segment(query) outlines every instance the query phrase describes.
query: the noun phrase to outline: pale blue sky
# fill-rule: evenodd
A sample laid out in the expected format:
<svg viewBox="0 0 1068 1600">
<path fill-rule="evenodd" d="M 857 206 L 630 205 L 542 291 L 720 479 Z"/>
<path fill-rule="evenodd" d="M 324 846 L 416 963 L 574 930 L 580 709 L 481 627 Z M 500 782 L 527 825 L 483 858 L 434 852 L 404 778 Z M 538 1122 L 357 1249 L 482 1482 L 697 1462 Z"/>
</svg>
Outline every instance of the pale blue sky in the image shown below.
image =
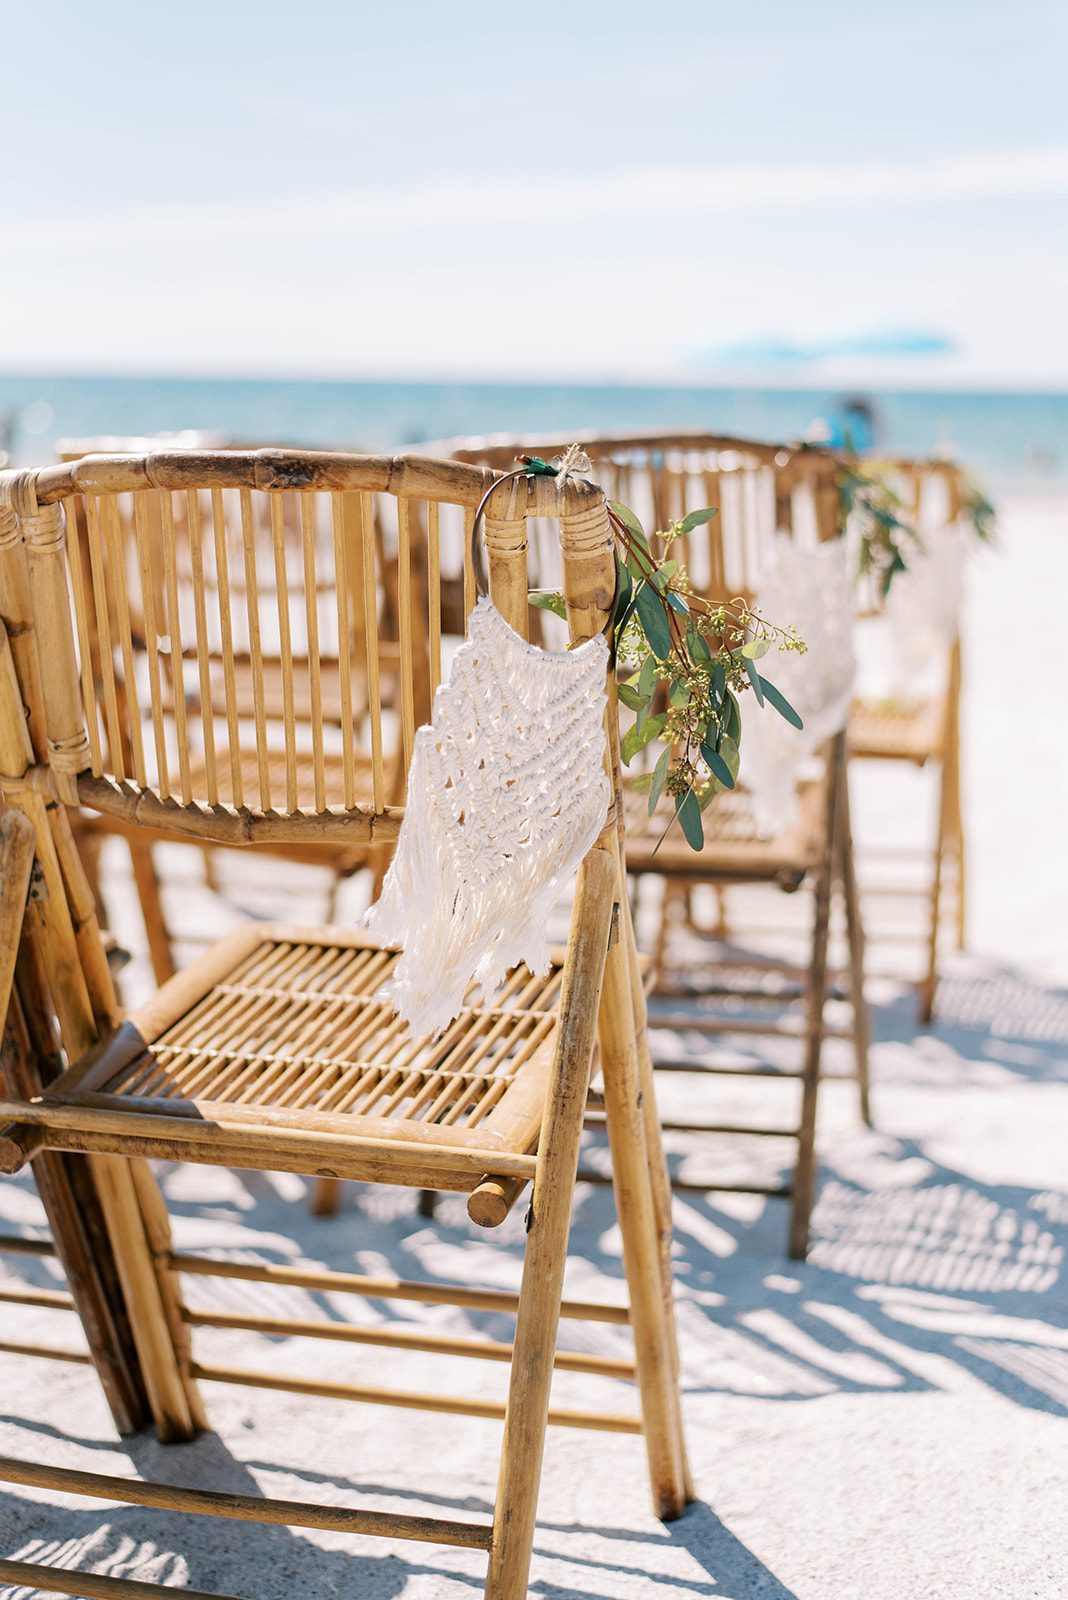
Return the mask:
<svg viewBox="0 0 1068 1600">
<path fill-rule="evenodd" d="M 0 367 L 62 370 L 426 376 L 876 382 L 1068 386 L 1068 110 L 1068 7 L 1046 3 L 736 4 L 351 4 L 187 0 L 166 8 L 117 0 L 0 0 L 6 73 L 0 115 L 5 174 L 0 269 Z M 919 334 L 927 353 L 895 355 L 894 345 Z"/>
</svg>

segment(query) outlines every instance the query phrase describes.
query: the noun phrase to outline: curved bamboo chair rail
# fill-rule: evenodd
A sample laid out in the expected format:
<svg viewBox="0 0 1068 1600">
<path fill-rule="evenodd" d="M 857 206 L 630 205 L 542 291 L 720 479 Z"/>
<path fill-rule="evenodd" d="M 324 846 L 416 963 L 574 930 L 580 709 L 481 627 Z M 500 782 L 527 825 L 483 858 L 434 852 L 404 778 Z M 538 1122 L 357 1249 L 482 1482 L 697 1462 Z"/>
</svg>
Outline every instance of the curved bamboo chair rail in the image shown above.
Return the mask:
<svg viewBox="0 0 1068 1600">
<path fill-rule="evenodd" d="M 925 904 L 925 963 L 919 987 L 920 1020 L 926 1024 L 933 1020 L 946 921 L 950 921 L 957 950 L 966 947 L 966 859 L 961 760 L 962 656 L 959 627 L 947 649 L 943 687 L 934 693 L 897 703 L 859 697 L 853 708 L 848 729 L 848 748 L 851 759 L 898 763 L 937 770 L 936 825 L 930 851 L 930 870 L 927 886 L 919 892 Z M 941 459 L 889 458 L 878 456 L 880 467 L 891 472 L 907 515 L 921 527 L 924 522 L 925 500 L 932 487 L 941 486 L 947 530 L 956 526 L 962 509 L 962 473 L 957 464 Z M 881 605 L 873 596 L 868 614 L 877 614 Z M 902 893 L 896 885 L 890 892 Z"/>
<path fill-rule="evenodd" d="M 373 994 L 396 958 L 359 933 L 253 925 L 233 933 L 123 1020 L 117 1005 L 92 898 L 71 839 L 69 807 L 97 808 L 137 826 L 256 846 L 309 839 L 374 844 L 395 838 L 402 812 L 389 798 L 374 677 L 379 619 L 368 616 L 368 792 L 358 786 L 352 739 L 330 777 L 321 712 L 324 661 L 309 651 L 309 749 L 298 754 L 287 629 L 301 613 L 313 642 L 317 625 L 314 523 L 318 500 L 328 507 L 342 552 L 346 495 L 362 503 L 360 559 L 373 563 L 371 501 L 388 498 L 398 521 L 400 594 L 413 582 L 412 511 L 426 512 L 426 633 L 436 670 L 439 549 L 457 532 L 462 541 L 494 473 L 459 463 L 421 458 L 262 451 L 104 456 L 0 477 L 0 793 L 17 822 L 5 848 L 3 881 L 16 904 L 25 897 L 29 831 L 38 890 L 25 905 L 26 962 L 15 962 L 11 995 L 62 1043 L 61 1059 L 32 1047 L 0 1106 L 0 1168 L 59 1158 L 76 1172 L 104 1226 L 94 1241 L 94 1269 L 120 1296 L 113 1326 L 95 1328 L 75 1295 L 99 1375 L 121 1368 L 164 1440 L 187 1439 L 206 1424 L 199 1381 L 243 1383 L 338 1399 L 504 1419 L 496 1510 L 490 1523 L 231 1497 L 4 1459 L 0 1480 L 183 1510 L 464 1545 L 488 1550 L 486 1594 L 498 1600 L 525 1598 L 546 1423 L 644 1433 L 657 1514 L 677 1517 L 692 1496 L 681 1423 L 670 1267 L 670 1193 L 661 1150 L 636 949 L 621 874 L 623 818 L 610 713 L 604 753 L 618 799 L 576 882 L 569 940 L 544 980 L 517 969 L 496 994 L 468 1006 L 439 1039 L 413 1039 Z M 519 1295 L 219 1260 L 174 1252 L 163 1199 L 145 1157 L 332 1175 L 465 1193 L 473 1220 L 494 1226 L 533 1182 Z M 508 1402 L 239 1370 L 200 1360 L 193 1330 L 213 1319 L 184 1302 L 183 1280 L 201 1274 L 513 1311 L 514 1341 L 437 1340 L 434 1349 L 511 1364 Z M 163 673 L 182 674 L 186 642 L 199 675 L 215 640 L 229 686 L 226 608 L 214 628 L 198 563 L 188 635 L 174 595 L 173 497 L 207 492 L 222 498 L 218 577 L 228 569 L 227 517 L 246 526 L 250 500 L 266 498 L 279 564 L 276 597 L 286 698 L 284 784 L 277 790 L 263 764 L 262 721 L 238 717 L 230 693 L 216 749 L 210 692 L 184 717 L 185 696 L 162 694 Z M 536 480 L 489 497 L 485 525 L 490 591 L 503 616 L 522 634 L 528 621 L 525 524 L 534 516 L 557 518 L 570 636 L 576 643 L 605 628 L 615 593 L 614 547 L 601 490 L 589 483 Z M 595 1038 L 612 1145 L 628 1307 L 561 1300 L 575 1176 Z M 640 1414 L 550 1406 L 553 1365 L 637 1380 Z M 555 1350 L 560 1316 L 628 1323 L 634 1335 L 634 1362 Z M 146 1586 L 0 1561 L 0 1579 L 87 1594 L 144 1596 Z M 144 530 L 150 503 L 160 514 L 160 548 L 142 538 L 137 594 L 114 532 L 114 501 L 132 495 L 132 526 Z M 414 639 L 400 607 L 401 736 L 410 743 L 415 723 Z M 226 1324 L 329 1339 L 337 1324 L 247 1317 Z M 130 671 L 131 618 L 142 602 L 147 626 L 144 670 Z M 370 1337 L 395 1351 L 425 1345 L 405 1331 L 378 1327 Z M 104 645 L 100 678 L 93 672 L 87 610 L 92 603 Z M 344 641 L 348 586 L 339 580 L 332 597 Z M 90 570 L 79 567 L 78 518 L 89 528 Z M 120 1429 L 141 1418 L 107 1389 Z M 120 700 L 108 663 L 126 661 L 126 701 Z M 152 615 L 159 560 L 167 611 Z M 256 756 L 256 782 L 244 787 L 242 758 Z"/>
<path fill-rule="evenodd" d="M 854 867 L 843 737 L 837 737 L 824 752 L 822 774 L 800 788 L 797 820 L 769 839 L 760 835 L 744 785 L 720 798 L 705 815 L 705 846 L 695 854 L 675 829 L 660 843 L 669 814 L 661 808 L 650 820 L 641 794 L 628 805 L 626 867 L 635 884 L 648 876 L 664 880 L 659 932 L 653 957 L 654 988 L 660 999 L 699 994 L 738 997 L 739 978 L 709 959 L 707 988 L 671 982 L 670 935 L 673 920 L 683 913 L 695 932 L 728 936 L 724 893 L 734 884 L 763 884 L 778 892 L 794 892 L 804 881 L 812 886 L 813 909 L 807 961 L 798 969 L 788 965 L 782 976 L 798 982 L 803 1021 L 798 1068 L 774 1068 L 762 1062 L 745 1069 L 663 1053 L 654 1059 L 657 1071 L 696 1074 L 726 1070 L 759 1077 L 784 1076 L 801 1080 L 798 1120 L 787 1128 L 703 1122 L 664 1123 L 665 1131 L 781 1138 L 795 1142 L 796 1153 L 790 1181 L 747 1185 L 747 1191 L 786 1198 L 790 1201 L 789 1253 L 802 1259 L 807 1251 L 816 1176 L 815 1131 L 824 1039 L 838 1033 L 851 1042 L 862 1117 L 870 1122 L 868 1071 L 869 1020 L 864 994 L 864 937 Z M 833 454 L 806 446 L 779 445 L 696 431 L 675 431 L 580 438 L 606 495 L 633 507 L 649 533 L 699 507 L 714 506 L 719 515 L 671 548 L 689 570 L 693 589 L 715 601 L 744 594 L 751 601 L 768 538 L 781 530 L 815 543 L 842 533 L 838 488 L 839 465 Z M 784 1020 L 738 1019 L 727 1009 L 717 1016 L 683 1011 L 653 1014 L 654 1025 L 693 1033 L 797 1036 Z M 455 458 L 503 470 L 522 452 L 550 460 L 566 446 L 556 438 L 502 437 L 451 443 Z M 827 960 L 833 898 L 840 895 L 847 935 L 849 1023 L 841 1028 L 823 1020 L 831 983 Z M 719 920 L 712 930 L 696 927 L 690 892 L 697 883 L 715 887 Z M 673 1180 L 676 1188 L 704 1193 L 741 1187 L 733 1182 Z M 552 588 L 554 571 L 537 580 Z M 583 1170 L 582 1177 L 597 1181 L 597 1172 Z"/>
<path fill-rule="evenodd" d="M 322 716 L 335 744 L 328 765 L 339 778 L 342 723 L 367 715 L 370 689 L 365 670 L 367 614 L 379 618 L 377 692 L 392 725 L 386 729 L 384 757 L 391 800 L 403 800 L 407 755 L 396 718 L 399 659 L 396 549 L 387 550 L 387 531 L 375 516 L 373 570 L 368 579 L 359 551 L 361 506 L 351 492 L 341 506 L 339 546 L 330 518 L 318 517 L 312 532 L 317 587 L 324 602 L 334 592 L 338 556 L 344 559 L 348 590 L 348 700 L 340 697 L 340 641 L 323 614 L 319 642 Z M 285 787 L 286 669 L 269 599 L 279 577 L 271 521 L 253 499 L 241 524 L 241 544 L 222 579 L 233 592 L 243 590 L 246 603 L 232 619 L 232 662 L 222 661 L 221 640 L 209 641 L 207 671 L 183 682 L 189 706 L 206 693 L 219 724 L 230 714 L 264 719 L 266 780 L 276 791 Z M 164 982 L 176 968 L 154 845 L 179 840 L 162 827 L 150 832 L 110 813 L 84 811 L 72 815 L 76 841 L 102 914 L 105 901 L 97 865 L 100 847 L 107 835 L 122 836 L 128 848 L 156 982 Z M 227 521 L 216 489 L 183 494 L 174 502 L 166 535 L 173 547 L 174 590 L 179 616 L 195 611 L 194 567 L 204 575 L 204 609 L 211 618 L 221 613 L 217 532 Z M 136 586 L 143 544 L 161 545 L 165 535 L 158 507 L 147 506 L 142 528 L 135 528 L 131 495 L 115 497 L 107 529 L 83 515 L 76 518 L 82 570 L 91 575 L 95 545 L 109 540 L 124 552 L 130 580 Z M 341 881 L 366 868 L 376 895 L 388 864 L 388 847 L 284 841 L 270 847 L 280 857 L 331 872 L 325 921 L 333 921 Z M 66 465 L 97 454 L 126 455 L 165 450 L 239 452 L 243 447 L 220 438 L 189 432 L 155 440 L 73 439 L 57 442 L 57 458 Z M 430 693 L 426 630 L 417 626 L 429 603 L 414 585 L 408 601 L 415 664 L 415 718 L 417 725 L 429 717 Z M 125 706 L 127 665 L 135 675 L 146 670 L 146 617 L 135 607 L 130 620 L 130 649 L 107 663 L 120 704 Z M 312 704 L 308 639 L 291 631 L 292 716 L 305 729 Z M 100 689 L 108 645 L 112 653 L 121 628 L 113 606 L 102 620 L 93 604 L 86 606 L 87 649 Z M 299 561 L 302 535 L 300 502 L 291 496 L 283 513 L 284 533 Z M 265 762 L 246 750 L 237 779 L 243 790 L 253 790 Z M 209 886 L 216 886 L 216 852 L 234 847 L 218 841 L 201 847 Z M 160 569 L 152 602 L 158 615 L 166 612 L 167 598 Z M 427 531 L 413 514 L 408 531 L 412 543 L 425 542 Z M 257 586 L 255 628 L 248 584 L 251 573 Z M 222 762 L 221 778 L 233 799 L 234 783 Z M 173 700 L 173 686 L 164 672 L 160 692 Z M 123 754 L 127 768 L 132 768 L 132 749 L 128 739 Z M 356 775 L 365 785 L 370 769 L 365 760 Z M 101 620 L 107 622 L 108 638 L 101 637 Z"/>
</svg>

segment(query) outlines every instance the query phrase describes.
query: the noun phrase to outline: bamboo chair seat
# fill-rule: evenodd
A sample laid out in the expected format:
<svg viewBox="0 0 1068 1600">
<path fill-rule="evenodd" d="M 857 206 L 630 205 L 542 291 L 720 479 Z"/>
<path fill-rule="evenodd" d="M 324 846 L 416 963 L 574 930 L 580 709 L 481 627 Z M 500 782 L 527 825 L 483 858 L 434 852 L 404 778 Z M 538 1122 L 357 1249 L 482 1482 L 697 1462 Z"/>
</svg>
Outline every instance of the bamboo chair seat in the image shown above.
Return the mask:
<svg viewBox="0 0 1068 1600">
<path fill-rule="evenodd" d="M 741 788 L 720 794 L 704 814 L 704 846 L 695 853 L 675 824 L 664 834 L 671 811 L 662 805 L 650 818 L 645 794 L 628 792 L 626 867 L 631 874 L 656 873 L 702 881 L 736 882 L 779 881 L 796 888 L 807 873 L 819 863 L 823 828 L 824 784 L 813 779 L 800 785 L 795 818 L 770 838 L 763 836 L 757 825 L 751 795 Z"/>
<path fill-rule="evenodd" d="M 946 715 L 946 697 L 939 695 L 913 701 L 881 701 L 862 699 L 855 702 L 851 711 L 848 729 L 848 746 L 851 754 L 862 758 L 907 761 L 921 767 L 930 759 L 940 759 L 943 751 Z"/>
<path fill-rule="evenodd" d="M 485 1152 L 487 1162 L 505 1151 L 526 1156 L 536 1146 L 551 1065 L 562 973 L 559 959 L 543 979 L 516 968 L 485 1004 L 472 1001 L 440 1037 L 414 1036 L 377 994 L 399 957 L 363 935 L 326 930 L 297 930 L 266 925 L 238 930 L 168 985 L 48 1089 L 47 1102 L 121 1114 L 108 1123 L 117 1151 L 126 1148 L 121 1117 L 136 1112 L 186 1121 L 173 1135 L 187 1159 L 218 1159 L 203 1142 L 204 1129 L 231 1122 L 287 1130 L 391 1140 L 408 1182 L 420 1141 Z M 481 1175 L 470 1169 L 462 1172 L 435 1171 L 435 1184 L 469 1192 Z"/>
</svg>

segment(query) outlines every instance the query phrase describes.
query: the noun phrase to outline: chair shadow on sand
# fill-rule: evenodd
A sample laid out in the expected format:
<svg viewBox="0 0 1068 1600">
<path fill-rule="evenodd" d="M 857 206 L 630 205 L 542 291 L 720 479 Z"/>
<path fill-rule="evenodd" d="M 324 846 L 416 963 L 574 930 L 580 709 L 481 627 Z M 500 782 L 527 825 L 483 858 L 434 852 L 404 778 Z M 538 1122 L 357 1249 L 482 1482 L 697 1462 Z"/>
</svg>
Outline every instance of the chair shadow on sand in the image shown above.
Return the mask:
<svg viewBox="0 0 1068 1600">
<path fill-rule="evenodd" d="M 274 1525 L 256 1525 L 247 1577 L 243 1576 L 238 1526 L 228 1519 L 197 1518 L 213 1530 L 190 1541 L 181 1537 L 182 1520 L 167 1512 L 137 1506 L 71 1510 L 48 1505 L 48 1538 L 39 1537 L 40 1504 L 0 1491 L 0 1513 L 5 1559 L 32 1561 L 174 1587 L 247 1596 L 249 1600 L 301 1600 L 301 1596 L 358 1595 L 361 1600 L 388 1600 L 403 1593 L 411 1578 L 432 1575 L 481 1593 L 482 1575 L 435 1563 L 433 1546 L 426 1546 L 426 1559 L 392 1554 L 373 1556 L 324 1549 L 297 1531 Z M 700 1501 L 677 1522 L 651 1532 L 539 1520 L 531 1594 L 570 1600 L 615 1600 L 617 1579 L 639 1577 L 652 1593 L 661 1587 L 677 1595 L 759 1594 L 763 1600 L 796 1600 L 796 1596 Z M 222 1491 L 256 1495 L 262 1492 L 251 1469 L 273 1471 L 272 1463 L 239 1463 L 215 1434 L 186 1445 L 164 1447 L 145 1434 L 123 1443 L 136 1475 Z M 301 1470 L 298 1476 L 311 1493 L 329 1486 L 331 1504 L 338 1494 L 409 1500 L 421 1498 L 395 1487 Z M 582 1556 L 566 1547 L 546 1548 L 543 1535 L 558 1533 L 634 1545 L 634 1559 Z M 658 1575 L 656 1550 L 661 1546 L 685 1550 L 708 1578 Z M 537 1574 L 537 1563 L 564 1559 L 570 1568 L 589 1568 L 589 1585 L 562 1587 Z M 440 1511 L 491 1515 L 491 1504 L 475 1496 L 436 1498 Z M 60 1439 L 58 1429 L 3 1416 L 24 1430 Z M 1 1600 L 26 1600 L 29 1590 L 0 1586 Z M 91 1446 L 111 1453 L 115 1446 L 109 1442 Z"/>
<path fill-rule="evenodd" d="M 861 1162 L 827 1150 L 813 1226 L 813 1247 L 806 1263 L 787 1262 L 784 1248 L 784 1210 L 774 1199 L 739 1212 L 723 1196 L 679 1195 L 676 1200 L 676 1260 L 686 1392 L 803 1402 L 834 1393 L 929 1392 L 954 1382 L 953 1368 L 1017 1404 L 1054 1415 L 1068 1415 L 1068 1343 L 1056 1327 L 1062 1309 L 1068 1200 L 1061 1192 L 984 1183 L 936 1161 L 919 1141 L 860 1135 L 873 1143 Z M 139 1507 L 47 1511 L 47 1540 L 35 1501 L 0 1494 L 3 1554 L 272 1600 L 295 1600 L 302 1594 L 358 1594 L 363 1600 L 400 1596 L 411 1578 L 434 1575 L 478 1593 L 481 1564 L 462 1551 L 438 1564 L 435 1547 L 404 1547 L 405 1555 L 350 1555 L 315 1543 L 299 1530 L 257 1526 L 254 1583 L 241 1584 L 240 1544 L 234 1523 L 187 1550 L 174 1514 Z M 214 1221 L 234 1225 L 234 1176 L 240 1181 L 238 1216 L 256 1260 L 293 1261 L 278 1241 L 293 1238 L 304 1259 L 350 1269 L 363 1252 L 404 1262 L 403 1276 L 444 1280 L 461 1252 L 469 1256 L 473 1282 L 515 1240 L 523 1219 L 514 1213 L 492 1244 L 473 1240 L 461 1200 L 443 1199 L 433 1237 L 414 1221 L 408 1197 L 357 1190 L 340 1217 L 324 1223 L 309 1218 L 302 1202 L 258 1174 L 223 1175 L 230 1187 L 208 1202 L 169 1195 L 174 1218 L 197 1228 L 196 1248 L 210 1248 Z M 891 1057 L 890 1074 L 911 1084 L 928 1080 L 939 1089 L 1064 1081 L 1068 1068 L 1068 992 L 1037 988 L 999 968 L 948 980 L 937 1027 L 917 1034 L 909 995 L 877 1011 L 879 1042 L 914 1047 Z M 539 1522 L 531 1593 L 571 1600 L 616 1600 L 619 1581 L 642 1579 L 649 1594 L 760 1594 L 763 1600 L 797 1600 L 706 1504 L 695 1504 L 678 1523 L 643 1529 Z M 216 1436 L 165 1449 L 145 1435 L 127 1443 L 133 1468 L 145 1476 L 258 1495 L 253 1473 L 269 1463 L 239 1463 Z M 572 1248 L 607 1299 L 625 1294 L 619 1255 L 613 1249 L 614 1204 L 605 1189 L 581 1186 L 577 1198 Z M 349 1494 L 419 1500 L 395 1487 L 299 1470 L 313 1497 L 316 1484 Z M 685 1550 L 702 1575 L 658 1577 L 657 1549 Z M 546 1535 L 580 1533 L 610 1542 L 604 1559 L 573 1553 Z M 465 1321 L 482 1335 L 508 1338 L 511 1320 L 497 1314 L 468 1312 Z M 44 1262 L 19 1257 L 9 1270 L 39 1287 L 56 1281 Z M 588 1573 L 588 1583 L 560 1587 L 544 1574 L 557 1559 Z M 345 1320 L 327 1296 L 299 1294 L 306 1313 Z M 246 1310 L 269 1309 L 267 1297 L 279 1292 L 251 1283 L 240 1286 Z M 369 1302 L 396 1323 L 418 1319 L 411 1304 Z M 492 1507 L 477 1496 L 438 1503 L 489 1517 Z M 579 1336 L 610 1344 L 621 1330 L 600 1326 Z M 23 1429 L 53 1432 L 22 1418 L 3 1418 Z"/>
</svg>

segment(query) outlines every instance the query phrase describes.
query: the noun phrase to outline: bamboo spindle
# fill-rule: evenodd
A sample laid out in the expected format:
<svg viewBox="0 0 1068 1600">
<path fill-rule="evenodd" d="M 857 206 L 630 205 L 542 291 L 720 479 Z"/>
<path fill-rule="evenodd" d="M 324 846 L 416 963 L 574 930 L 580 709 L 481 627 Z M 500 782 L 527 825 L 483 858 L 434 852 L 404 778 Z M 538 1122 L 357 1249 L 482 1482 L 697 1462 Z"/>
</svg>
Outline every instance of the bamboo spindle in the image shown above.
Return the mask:
<svg viewBox="0 0 1068 1600">
<path fill-rule="evenodd" d="M 89 767 L 91 755 L 83 716 L 71 626 L 65 559 L 65 538 L 62 513 L 59 507 L 37 507 L 30 479 L 24 479 L 26 504 L 18 506 L 19 522 L 26 544 L 35 633 L 46 647 L 37 650 L 49 759 L 60 797 L 68 804 L 76 803 L 75 775 Z M 21 680 L 24 695 L 34 693 L 34 683 Z"/>
<path fill-rule="evenodd" d="M 44 700 L 41 684 L 26 552 L 16 514 L 13 509 L 0 505 L 0 619 L 7 630 L 14 666 L 19 680 L 30 688 L 25 702 L 28 713 L 28 730 L 34 758 L 39 761 L 46 759 L 47 739 L 44 721 Z"/>
<path fill-rule="evenodd" d="M 256 732 L 257 766 L 260 807 L 268 812 L 272 806 L 263 685 L 263 669 L 256 548 L 256 528 L 250 491 L 242 487 L 240 494 L 240 509 L 246 593 L 246 605 L 253 690 L 254 716 Z"/>
<path fill-rule="evenodd" d="M 225 509 L 222 490 L 217 488 L 211 491 L 212 520 L 216 576 L 216 590 L 223 672 L 232 802 L 237 808 L 244 804 L 240 737 L 235 679 L 233 631 Z"/>
<path fill-rule="evenodd" d="M 346 497 L 339 493 L 331 495 L 331 506 L 337 617 L 339 686 L 341 713 L 344 805 L 351 809 L 355 803 L 354 725 L 352 695 L 352 662 L 351 658 L 352 624 L 350 611 L 352 576 L 349 569 L 349 553 L 350 541 L 346 524 Z"/>
</svg>

